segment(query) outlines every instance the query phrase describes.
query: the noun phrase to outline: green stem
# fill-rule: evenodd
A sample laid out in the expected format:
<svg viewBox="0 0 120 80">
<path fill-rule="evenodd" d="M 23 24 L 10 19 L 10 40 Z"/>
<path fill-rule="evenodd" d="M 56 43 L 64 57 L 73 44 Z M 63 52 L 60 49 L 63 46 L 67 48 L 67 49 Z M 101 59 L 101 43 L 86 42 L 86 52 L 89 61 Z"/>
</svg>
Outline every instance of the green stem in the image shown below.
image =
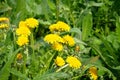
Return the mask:
<svg viewBox="0 0 120 80">
<path fill-rule="evenodd" d="M 67 67 L 69 64 L 67 64 L 63 66 L 56 70 L 56 72 L 58 72 L 63 69 Z"/>
<path fill-rule="evenodd" d="M 59 0 L 56 0 L 56 21 L 60 20 L 59 19 Z"/>
<path fill-rule="evenodd" d="M 24 72 L 27 76 L 28 73 L 26 71 L 27 67 L 26 66 L 28 58 L 28 49 L 25 45 L 24 55 L 25 55 L 23 58 L 24 62 L 23 63 L 23 74 Z"/>
<path fill-rule="evenodd" d="M 34 39 L 33 32 L 32 32 L 30 37 L 31 43 L 30 43 L 32 50 L 32 63 L 34 67 L 35 65 L 35 59 L 34 46 Z"/>
</svg>

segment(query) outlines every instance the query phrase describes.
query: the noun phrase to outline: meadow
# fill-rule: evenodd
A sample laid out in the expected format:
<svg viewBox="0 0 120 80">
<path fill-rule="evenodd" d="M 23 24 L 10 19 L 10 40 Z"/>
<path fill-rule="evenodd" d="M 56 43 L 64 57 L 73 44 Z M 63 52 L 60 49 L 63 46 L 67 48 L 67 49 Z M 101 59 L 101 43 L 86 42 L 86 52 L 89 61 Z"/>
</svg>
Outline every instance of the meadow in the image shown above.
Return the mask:
<svg viewBox="0 0 120 80">
<path fill-rule="evenodd" d="M 0 80 L 119 80 L 120 76 L 120 0 L 0 0 Z"/>
</svg>

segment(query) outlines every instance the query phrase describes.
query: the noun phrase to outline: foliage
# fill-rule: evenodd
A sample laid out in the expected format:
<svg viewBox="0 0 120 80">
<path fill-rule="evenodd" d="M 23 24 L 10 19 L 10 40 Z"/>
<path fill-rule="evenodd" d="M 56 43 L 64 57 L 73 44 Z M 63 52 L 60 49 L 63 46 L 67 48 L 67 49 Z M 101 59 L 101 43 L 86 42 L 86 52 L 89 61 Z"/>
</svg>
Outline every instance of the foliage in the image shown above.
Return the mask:
<svg viewBox="0 0 120 80">
<path fill-rule="evenodd" d="M 120 65 L 119 61 L 120 53 L 119 55 L 120 49 L 120 10 L 118 9 L 119 5 L 119 0 L 1 0 L 0 3 L 0 80 L 51 80 L 49 79 L 56 80 L 84 80 L 96 80 L 93 76 L 97 76 L 97 80 L 105 80 L 107 79 L 114 80 L 118 80 L 120 77 Z M 22 21 L 26 23 L 23 24 L 26 25 L 28 29 L 29 35 L 23 35 L 28 39 L 27 43 L 21 45 L 17 44 L 17 41 L 22 34 L 26 32 L 24 28 L 21 28 L 22 33 L 19 35 L 16 34 L 16 30 L 20 27 Z M 68 64 L 66 60 L 68 56 L 74 57 L 76 61 L 70 60 Z M 50 34 L 59 36 L 57 37 L 49 37 L 46 41 L 44 37 Z M 91 67 L 95 67 L 97 70 L 90 74 L 89 71 Z M 60 60 L 65 63 L 59 66 L 58 67 L 57 63 L 59 64 Z M 61 57 L 56 63 L 55 60 L 58 56 Z M 3 20 L 3 17 L 10 19 L 8 20 Z M 31 23 L 33 26 L 31 29 L 29 26 Z M 64 37 L 65 35 L 70 36 L 65 39 Z M 30 19 L 32 18 L 30 24 L 28 19 Z M 71 67 L 70 64 L 78 68 Z M 73 42 L 74 43 L 72 46 L 69 44 Z M 50 30 L 52 25 L 53 30 Z M 19 41 L 21 42 L 25 40 L 24 39 Z M 35 19 L 36 23 L 32 20 Z M 54 27 L 55 24 L 58 27 Z M 81 63 L 80 65 L 76 63 Z M 7 23 L 7 27 L 5 26 Z M 37 20 L 39 23 L 38 25 Z M 70 31 L 69 29 L 70 26 Z"/>
</svg>

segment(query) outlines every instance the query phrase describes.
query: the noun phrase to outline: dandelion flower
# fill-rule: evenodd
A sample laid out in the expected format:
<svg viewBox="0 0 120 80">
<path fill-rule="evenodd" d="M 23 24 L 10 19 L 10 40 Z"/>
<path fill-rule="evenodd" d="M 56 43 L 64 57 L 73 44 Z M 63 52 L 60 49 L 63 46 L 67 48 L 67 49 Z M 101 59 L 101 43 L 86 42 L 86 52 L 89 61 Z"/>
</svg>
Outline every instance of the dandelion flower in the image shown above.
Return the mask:
<svg viewBox="0 0 120 80">
<path fill-rule="evenodd" d="M 57 42 L 52 45 L 52 46 L 54 50 L 61 51 L 63 50 L 63 45 L 60 43 Z"/>
<path fill-rule="evenodd" d="M 27 27 L 20 27 L 16 30 L 16 34 L 19 35 L 23 35 L 27 36 L 31 34 L 29 33 L 31 33 L 29 28 Z"/>
<path fill-rule="evenodd" d="M 27 20 L 25 21 L 28 27 L 33 28 L 37 27 L 39 23 L 37 19 L 31 18 L 27 18 L 29 19 L 25 19 Z"/>
<path fill-rule="evenodd" d="M 0 20 L 0 22 L 9 22 L 9 19 L 5 17 L 1 17 Z"/>
<path fill-rule="evenodd" d="M 78 46 L 75 46 L 75 51 L 78 52 L 80 51 L 80 46 L 76 45 Z"/>
<path fill-rule="evenodd" d="M 69 25 L 61 21 L 58 21 L 57 24 L 59 26 L 59 30 L 62 31 L 69 31 L 70 29 Z"/>
<path fill-rule="evenodd" d="M 0 29 L 7 28 L 9 27 L 8 24 L 0 24 Z"/>
<path fill-rule="evenodd" d="M 66 60 L 66 61 L 69 65 L 71 67 L 76 69 L 80 68 L 81 64 L 81 63 L 77 58 L 72 56 L 68 56 Z"/>
<path fill-rule="evenodd" d="M 51 32 L 58 31 L 59 30 L 59 26 L 56 24 L 52 24 L 52 26 L 51 24 L 49 28 Z"/>
<path fill-rule="evenodd" d="M 65 62 L 62 57 L 57 56 L 57 58 L 55 60 L 55 64 L 58 66 L 62 66 L 66 63 Z"/>
<path fill-rule="evenodd" d="M 44 37 L 44 41 L 45 41 L 51 44 L 58 42 L 59 42 L 63 43 L 64 41 L 59 35 L 55 34 L 49 34 Z"/>
<path fill-rule="evenodd" d="M 18 53 L 16 58 L 19 60 L 23 58 L 22 54 L 20 53 Z"/>
<path fill-rule="evenodd" d="M 66 35 L 64 36 L 63 37 L 63 38 L 66 44 L 68 44 L 70 46 L 74 46 L 75 44 L 74 38 L 70 37 L 72 36 Z"/>
<path fill-rule="evenodd" d="M 69 31 L 70 29 L 69 25 L 61 21 L 59 21 L 55 24 L 50 25 L 49 29 L 50 29 L 51 32 L 58 31 Z"/>
<path fill-rule="evenodd" d="M 19 27 L 27 27 L 27 25 L 25 21 L 20 21 L 19 23 Z"/>
<path fill-rule="evenodd" d="M 21 46 L 28 44 L 29 40 L 27 39 L 29 38 L 23 35 L 22 35 L 18 37 L 17 43 L 20 47 Z"/>
<path fill-rule="evenodd" d="M 97 80 L 98 76 L 97 75 L 97 68 L 95 67 L 91 67 L 89 68 L 89 72 L 91 76 L 91 77 L 93 80 Z"/>
</svg>

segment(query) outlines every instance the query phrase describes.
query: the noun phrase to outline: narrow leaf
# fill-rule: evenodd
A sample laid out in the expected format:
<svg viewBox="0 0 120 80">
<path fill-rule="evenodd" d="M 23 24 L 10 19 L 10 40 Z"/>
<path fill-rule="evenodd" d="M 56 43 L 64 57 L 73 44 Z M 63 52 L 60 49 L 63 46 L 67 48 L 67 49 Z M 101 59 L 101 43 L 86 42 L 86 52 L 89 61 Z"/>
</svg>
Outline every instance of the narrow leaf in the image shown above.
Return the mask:
<svg viewBox="0 0 120 80">
<path fill-rule="evenodd" d="M 21 72 L 14 69 L 10 69 L 10 71 L 9 72 L 25 80 L 29 80 L 28 79 L 26 75 L 21 73 Z"/>
<path fill-rule="evenodd" d="M 93 25 L 92 20 L 92 13 L 90 11 L 88 12 L 87 13 L 83 18 L 82 25 L 82 40 L 86 40 L 90 34 L 90 33 L 92 29 L 92 23 Z"/>
<path fill-rule="evenodd" d="M 16 55 L 21 49 L 22 48 L 17 49 L 14 53 L 13 51 L 9 51 L 12 52 L 8 54 L 12 54 L 9 59 L 8 61 L 4 66 L 0 72 L 0 80 L 8 80 L 9 74 L 10 74 L 9 71 L 12 61 L 13 63 L 14 58 Z M 12 48 L 12 50 L 13 50 L 13 49 Z"/>
</svg>

